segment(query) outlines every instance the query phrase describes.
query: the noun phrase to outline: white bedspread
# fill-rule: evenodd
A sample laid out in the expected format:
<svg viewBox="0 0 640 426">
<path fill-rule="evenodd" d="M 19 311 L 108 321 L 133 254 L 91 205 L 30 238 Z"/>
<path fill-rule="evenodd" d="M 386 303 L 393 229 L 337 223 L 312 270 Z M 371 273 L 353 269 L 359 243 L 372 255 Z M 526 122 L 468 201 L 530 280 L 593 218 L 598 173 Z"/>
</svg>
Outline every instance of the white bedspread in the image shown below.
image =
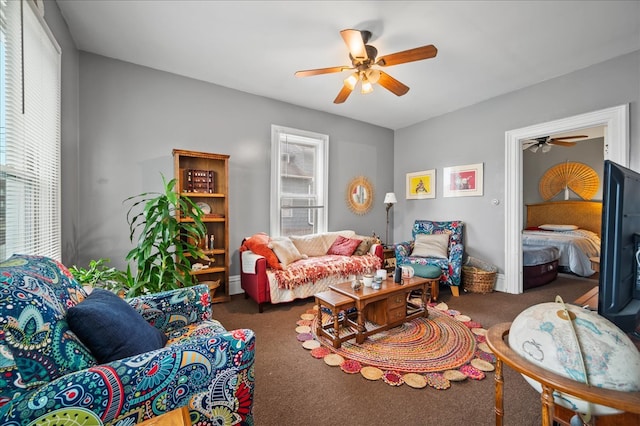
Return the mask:
<svg viewBox="0 0 640 426">
<path fill-rule="evenodd" d="M 600 239 L 596 233 L 581 229 L 571 231 L 536 231 L 523 230 L 523 245 L 540 246 L 554 246 L 558 248 L 560 252 L 559 266 L 567 267 L 572 272 L 578 275 L 586 277 L 594 274 L 589 257 L 600 257 Z"/>
</svg>

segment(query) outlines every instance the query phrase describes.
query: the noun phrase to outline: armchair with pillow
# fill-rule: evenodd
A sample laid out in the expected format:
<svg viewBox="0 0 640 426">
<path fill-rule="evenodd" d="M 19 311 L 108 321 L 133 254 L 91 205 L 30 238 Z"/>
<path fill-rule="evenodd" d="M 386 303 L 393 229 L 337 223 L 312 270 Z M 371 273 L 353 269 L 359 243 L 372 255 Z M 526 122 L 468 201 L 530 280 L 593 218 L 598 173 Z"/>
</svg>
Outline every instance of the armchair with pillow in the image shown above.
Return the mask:
<svg viewBox="0 0 640 426">
<path fill-rule="evenodd" d="M 233 424 L 253 424 L 252 410 L 254 375 L 255 336 L 250 329 L 227 330 L 217 321 L 212 319 L 208 288 L 204 285 L 147 295 L 127 300 L 99 288 L 88 293 L 74 280 L 67 269 L 55 260 L 39 256 L 14 255 L 0 264 L 0 425 L 50 424 L 132 425 L 187 405 L 193 424 L 204 425 Z"/>
<path fill-rule="evenodd" d="M 412 266 L 417 276 L 432 278 L 434 273 L 441 272 L 440 283 L 449 285 L 454 296 L 458 296 L 461 279 L 462 262 L 464 250 L 463 241 L 463 221 L 440 221 L 416 220 L 412 229 L 413 240 L 395 244 L 396 262 L 397 266 Z M 440 268 L 439 272 L 434 267 Z"/>
</svg>

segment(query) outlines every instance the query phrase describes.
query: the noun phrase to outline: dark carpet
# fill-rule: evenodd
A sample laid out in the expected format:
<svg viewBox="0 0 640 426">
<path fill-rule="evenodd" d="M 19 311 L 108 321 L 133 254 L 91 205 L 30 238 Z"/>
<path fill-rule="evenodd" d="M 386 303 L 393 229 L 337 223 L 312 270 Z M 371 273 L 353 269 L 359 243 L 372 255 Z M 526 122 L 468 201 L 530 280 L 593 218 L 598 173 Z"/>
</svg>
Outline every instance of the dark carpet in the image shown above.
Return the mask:
<svg viewBox="0 0 640 426">
<path fill-rule="evenodd" d="M 408 386 L 392 387 L 382 381 L 369 381 L 358 375 L 347 375 L 338 368 L 329 368 L 311 357 L 307 351 L 301 349 L 296 337 L 295 326 L 301 311 L 313 308 L 313 298 L 277 305 L 266 305 L 263 313 L 259 315 L 256 303 L 239 295 L 234 295 L 230 303 L 214 304 L 214 317 L 228 329 L 249 328 L 256 332 L 256 345 L 254 415 L 256 426 L 287 425 L 494 425 L 494 374 L 488 372 L 486 380 L 461 382 L 447 390 L 415 389 Z M 596 279 L 581 279 L 560 273 L 557 280 L 544 286 L 528 290 L 519 295 L 496 292 L 485 294 L 461 293 L 460 297 L 453 297 L 447 287 L 441 288 L 439 300 L 479 322 L 487 329 L 498 323 L 511 321 L 527 307 L 540 303 L 553 301 L 558 294 L 566 302 L 571 302 L 598 284 Z M 505 365 L 504 370 L 504 425 L 541 425 L 540 396 L 521 376 Z"/>
</svg>

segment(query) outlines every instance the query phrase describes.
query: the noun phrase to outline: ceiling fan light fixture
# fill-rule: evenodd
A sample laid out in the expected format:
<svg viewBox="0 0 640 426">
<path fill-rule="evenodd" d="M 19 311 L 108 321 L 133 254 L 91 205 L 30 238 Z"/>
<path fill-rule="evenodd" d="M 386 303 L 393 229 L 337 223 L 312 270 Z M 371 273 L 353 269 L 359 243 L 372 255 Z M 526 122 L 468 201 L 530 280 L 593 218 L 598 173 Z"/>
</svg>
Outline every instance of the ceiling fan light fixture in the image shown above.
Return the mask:
<svg viewBox="0 0 640 426">
<path fill-rule="evenodd" d="M 365 73 L 367 80 L 373 84 L 376 84 L 380 78 L 381 74 L 379 70 L 375 69 L 370 69 L 365 72 Z"/>
<path fill-rule="evenodd" d="M 359 79 L 359 77 L 357 73 L 353 73 L 348 77 L 344 80 L 344 85 L 350 89 L 350 91 L 354 89 Z"/>
<path fill-rule="evenodd" d="M 538 151 L 539 147 L 538 145 L 534 145 L 529 148 L 531 152 L 536 153 Z"/>
<path fill-rule="evenodd" d="M 542 147 L 542 152 L 545 153 L 549 152 L 551 150 L 551 146 L 547 144 L 544 144 Z"/>
<path fill-rule="evenodd" d="M 371 82 L 365 77 L 362 82 L 361 91 L 362 94 L 367 94 L 373 92 L 373 86 Z"/>
</svg>

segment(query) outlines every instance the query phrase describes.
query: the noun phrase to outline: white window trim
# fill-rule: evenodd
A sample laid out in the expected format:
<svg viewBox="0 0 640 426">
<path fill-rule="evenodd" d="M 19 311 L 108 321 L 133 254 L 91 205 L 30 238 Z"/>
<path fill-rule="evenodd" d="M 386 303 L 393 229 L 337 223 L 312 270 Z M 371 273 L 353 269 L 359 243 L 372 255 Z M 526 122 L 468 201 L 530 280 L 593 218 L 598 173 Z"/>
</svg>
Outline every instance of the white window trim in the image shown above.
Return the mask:
<svg viewBox="0 0 640 426">
<path fill-rule="evenodd" d="M 270 234 L 275 237 L 281 235 L 280 219 L 280 200 L 281 196 L 280 179 L 281 172 L 280 149 L 280 134 L 286 134 L 301 137 L 316 141 L 319 141 L 321 157 L 318 160 L 318 169 L 320 172 L 320 182 L 318 182 L 318 194 L 319 198 L 318 203 L 323 205 L 324 207 L 318 217 L 319 222 L 317 225 L 318 232 L 326 232 L 328 229 L 328 171 L 329 139 L 328 135 L 276 125 L 272 125 L 271 138 L 271 185 L 270 208 Z"/>
<path fill-rule="evenodd" d="M 61 64 L 61 50 L 52 33 L 44 21 L 42 3 L 30 0 L 11 4 L 20 8 L 24 24 L 20 22 L 19 13 L 14 10 L 7 17 L 7 28 L 14 29 L 17 24 L 25 40 L 19 40 L 16 48 L 24 52 L 24 59 L 12 57 L 12 71 L 21 66 L 14 61 L 22 62 L 25 68 L 18 71 L 24 75 L 24 82 L 12 78 L 12 102 L 7 104 L 6 137 L 10 152 L 5 152 L 6 158 L 14 158 L 3 171 L 15 177 L 12 182 L 34 181 L 39 183 L 29 186 L 28 196 L 21 195 L 18 185 L 15 193 L 7 186 L 5 209 L 6 225 L 6 246 L 2 248 L 4 258 L 16 253 L 22 253 L 48 256 L 61 261 L 61 207 L 60 168 Z M 38 144 L 38 140 L 46 140 L 49 145 L 43 150 Z M 10 32 L 12 41 L 18 39 L 15 32 Z M 47 152 L 42 158 L 35 154 Z M 20 94 L 21 90 L 25 99 Z"/>
</svg>

